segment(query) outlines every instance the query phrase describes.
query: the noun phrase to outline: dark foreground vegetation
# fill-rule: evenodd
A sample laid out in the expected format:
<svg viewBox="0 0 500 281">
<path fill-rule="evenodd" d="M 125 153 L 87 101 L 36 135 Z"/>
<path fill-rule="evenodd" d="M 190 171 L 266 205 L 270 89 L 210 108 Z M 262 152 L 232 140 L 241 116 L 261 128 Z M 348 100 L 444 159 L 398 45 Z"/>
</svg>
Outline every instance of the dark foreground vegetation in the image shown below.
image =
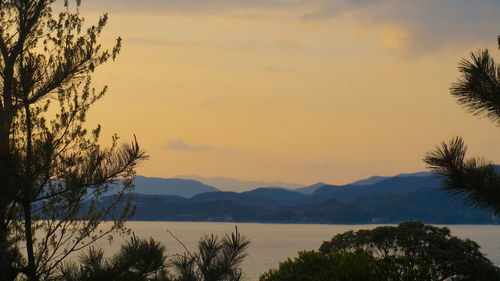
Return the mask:
<svg viewBox="0 0 500 281">
<path fill-rule="evenodd" d="M 330 240 L 323 243 L 318 251 L 306 251 L 300 252 L 298 257 L 281 263 L 278 268 L 271 270 L 260 277 L 260 281 L 284 281 L 293 280 L 336 281 L 353 280 L 368 281 L 413 280 L 418 281 L 461 280 L 491 281 L 500 280 L 500 269 L 492 264 L 479 250 L 479 246 L 471 240 L 463 240 L 451 235 L 449 229 L 425 225 L 419 222 L 405 222 L 396 227 L 388 226 L 379 227 L 372 230 L 351 231 L 337 235 Z"/>
<path fill-rule="evenodd" d="M 481 157 L 467 157 L 467 146 L 462 137 L 458 136 L 447 142 L 443 142 L 432 151 L 428 152 L 424 160 L 432 171 L 442 178 L 442 189 L 455 196 L 460 195 L 465 196 L 465 204 L 471 205 L 490 210 L 495 214 L 500 214 L 500 175 L 491 161 Z M 465 110 L 473 115 L 490 119 L 495 125 L 500 126 L 500 67 L 490 54 L 488 48 L 471 53 L 470 59 L 463 59 L 459 64 L 458 69 L 461 75 L 451 86 L 450 93 Z M 500 50 L 500 36 L 498 36 L 498 46 Z"/>
<path fill-rule="evenodd" d="M 245 256 L 249 241 L 237 231 L 222 238 L 213 235 L 204 237 L 200 241 L 196 252 L 187 251 L 181 255 L 177 254 L 168 256 L 164 246 L 152 239 L 146 240 L 133 236 L 128 242 L 122 245 L 120 250 L 113 257 L 106 259 L 102 249 L 91 248 L 85 253 L 80 256 L 79 263 L 67 263 L 60 267 L 60 275 L 55 279 L 63 281 L 184 281 L 199 281 L 203 280 L 210 281 L 238 281 L 243 279 L 243 271 L 240 266 Z"/>
<path fill-rule="evenodd" d="M 282 262 L 277 269 L 271 269 L 260 277 L 260 281 L 350 281 L 406 281 L 473 280 L 477 281 L 500 280 L 500 269 L 482 254 L 477 243 L 468 239 L 464 240 L 451 235 L 449 229 L 426 225 L 420 222 L 406 222 L 396 226 L 384 226 L 369 230 L 349 231 L 335 236 L 329 241 L 324 241 L 318 251 L 300 251 L 298 257 Z M 106 258 L 102 249 L 91 247 L 81 253 L 77 261 L 62 263 L 47 280 L 72 281 L 232 281 L 246 280 L 242 266 L 250 241 L 237 231 L 221 238 L 213 235 L 203 236 L 194 252 L 187 250 L 183 254 L 168 253 L 164 245 L 152 239 L 142 239 L 133 235 L 113 256 Z M 12 247 L 10 269 L 12 280 L 21 274 L 24 261 L 16 249 Z"/>
<path fill-rule="evenodd" d="M 117 38 L 116 42 L 108 51 L 98 42 L 109 17 L 104 13 L 95 24 L 86 24 L 80 13 L 81 0 L 0 0 L 0 281 L 10 281 L 17 276 L 18 280 L 52 280 L 58 269 L 71 253 L 80 251 L 98 240 L 118 231 L 125 231 L 123 222 L 133 214 L 133 207 L 126 203 L 116 210 L 118 202 L 128 202 L 136 167 L 146 157 L 135 138 L 128 144 L 119 144 L 117 135 L 111 136 L 111 145 L 107 147 L 100 146 L 101 125 L 89 129 L 85 124 L 87 114 L 91 107 L 106 94 L 108 88 L 96 89 L 92 86 L 92 73 L 103 64 L 116 58 L 121 48 L 121 39 Z M 106 205 L 96 206 L 95 202 L 112 189 L 116 195 L 113 201 Z M 108 228 L 98 228 L 104 220 L 112 220 Z M 23 258 L 18 255 L 18 248 L 23 248 Z"/>
<path fill-rule="evenodd" d="M 165 246 L 152 239 L 147 240 L 139 238 L 134 235 L 126 243 L 122 244 L 120 250 L 111 257 L 106 259 L 103 249 L 91 247 L 81 253 L 77 262 L 66 262 L 59 265 L 46 280 L 69 281 L 202 281 L 239 281 L 245 276 L 240 266 L 246 255 L 246 250 L 251 242 L 237 231 L 221 238 L 214 235 L 204 236 L 199 242 L 197 251 L 190 252 L 187 248 L 185 253 L 168 255 Z M 23 273 L 25 265 L 25 260 L 16 247 L 11 247 L 7 258 L 9 262 L 3 265 L 3 281 L 16 280 L 24 280 Z"/>
</svg>

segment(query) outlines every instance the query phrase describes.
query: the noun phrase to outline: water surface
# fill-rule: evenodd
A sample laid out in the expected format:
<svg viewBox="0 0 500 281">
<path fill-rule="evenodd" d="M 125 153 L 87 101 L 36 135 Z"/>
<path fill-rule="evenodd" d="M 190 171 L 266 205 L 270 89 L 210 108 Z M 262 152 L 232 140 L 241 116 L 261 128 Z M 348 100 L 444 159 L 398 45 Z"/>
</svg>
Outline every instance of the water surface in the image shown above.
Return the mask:
<svg viewBox="0 0 500 281">
<path fill-rule="evenodd" d="M 337 234 L 350 230 L 369 229 L 377 227 L 379 225 L 329 225 L 307 224 L 276 224 L 242 223 L 196 222 L 127 222 L 127 226 L 131 228 L 137 236 L 144 238 L 152 237 L 162 242 L 166 246 L 168 254 L 180 253 L 184 252 L 183 247 L 166 231 L 169 230 L 186 245 L 189 250 L 194 250 L 202 234 L 216 234 L 221 235 L 232 232 L 237 225 L 239 232 L 248 237 L 251 241 L 247 257 L 243 266 L 245 272 L 246 280 L 257 280 L 259 275 L 278 265 L 280 261 L 284 261 L 289 257 L 296 257 L 299 250 L 307 250 L 318 249 L 322 242 Z M 496 264 L 500 264 L 500 226 L 488 225 L 448 225 L 453 235 L 463 238 L 468 238 L 475 241 L 480 245 L 483 252 Z M 111 245 L 104 241 L 100 243 L 105 249 L 107 253 L 113 253 L 125 238 L 115 238 Z"/>
</svg>

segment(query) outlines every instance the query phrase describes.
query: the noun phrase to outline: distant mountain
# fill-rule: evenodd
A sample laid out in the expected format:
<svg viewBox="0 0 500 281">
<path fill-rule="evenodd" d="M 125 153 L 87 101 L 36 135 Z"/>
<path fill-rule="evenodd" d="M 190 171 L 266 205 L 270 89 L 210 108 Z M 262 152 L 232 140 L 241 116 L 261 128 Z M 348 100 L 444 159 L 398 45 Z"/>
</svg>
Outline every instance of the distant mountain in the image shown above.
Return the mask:
<svg viewBox="0 0 500 281">
<path fill-rule="evenodd" d="M 353 205 L 340 203 L 334 199 L 329 199 L 316 204 L 297 206 L 284 206 L 270 211 L 270 212 L 263 216 L 263 221 L 276 221 L 302 223 L 328 223 L 337 224 L 360 223 L 369 223 L 371 220 L 369 213 L 360 208 Z"/>
<path fill-rule="evenodd" d="M 171 195 L 180 196 L 185 198 L 189 198 L 198 194 L 208 192 L 214 192 L 219 191 L 213 187 L 194 180 L 189 180 L 174 178 L 155 178 L 149 177 L 137 176 L 134 181 L 135 187 L 134 192 L 136 193 L 152 195 Z"/>
<path fill-rule="evenodd" d="M 131 193 L 132 197 L 135 204 L 138 206 L 149 204 L 152 202 L 160 203 L 165 204 L 182 204 L 188 202 L 189 199 L 180 196 L 170 195 L 149 195 L 145 194 Z"/>
<path fill-rule="evenodd" d="M 230 192 L 212 192 L 199 194 L 191 198 L 189 202 L 193 203 L 221 201 L 229 201 L 241 205 L 271 208 L 275 208 L 284 205 L 291 205 L 295 202 L 304 198 L 303 194 L 281 188 L 260 188 L 250 191 L 240 193 Z"/>
<path fill-rule="evenodd" d="M 433 173 L 431 172 L 425 171 L 421 171 L 423 172 L 408 173 L 404 173 L 396 175 L 395 177 L 428 177 L 433 175 Z"/>
<path fill-rule="evenodd" d="M 382 194 L 360 198 L 349 203 L 370 213 L 373 223 L 396 223 L 409 220 L 418 220 L 425 223 L 442 224 L 489 224 L 495 221 L 491 214 L 488 210 L 463 205 L 464 196 L 455 197 L 451 197 L 445 192 L 436 187 L 424 187 L 405 194 Z"/>
<path fill-rule="evenodd" d="M 134 220 L 208 221 L 272 222 L 277 223 L 396 223 L 408 220 L 419 220 L 426 223 L 441 224 L 486 224 L 497 223 L 497 219 L 487 210 L 463 206 L 463 197 L 451 197 L 439 188 L 440 180 L 427 171 L 422 173 L 404 174 L 386 178 L 370 178 L 374 182 L 363 181 L 341 186 L 327 185 L 320 183 L 296 190 L 290 190 L 279 187 L 259 188 L 239 193 L 222 191 L 193 180 L 173 179 L 160 179 L 137 177 L 135 192 L 148 194 L 132 194 L 132 203 L 138 207 Z M 108 204 L 109 197 L 102 200 L 101 204 Z"/>
<path fill-rule="evenodd" d="M 172 196 L 138 195 L 133 193 L 133 203 L 138 207 L 132 219 L 136 220 L 171 221 L 224 221 L 257 222 L 308 223 L 366 223 L 370 222 L 370 217 L 369 213 L 356 206 L 343 204 L 333 199 L 316 204 L 300 206 L 283 206 L 274 208 L 261 206 L 242 205 L 229 200 L 198 200 L 199 198 L 186 199 L 179 197 L 177 202 L 171 200 Z"/>
<path fill-rule="evenodd" d="M 349 184 L 350 185 L 372 185 L 386 179 L 391 178 L 392 177 L 386 176 L 373 176 L 368 178 L 360 180 L 354 182 Z M 415 173 L 405 173 L 399 174 L 393 177 L 425 177 L 430 176 L 433 174 L 430 172 L 417 172 Z"/>
<path fill-rule="evenodd" d="M 263 187 L 280 187 L 288 189 L 294 189 L 302 187 L 303 185 L 291 183 L 279 182 L 253 181 L 245 181 L 232 178 L 222 177 L 204 177 L 193 175 L 178 175 L 174 178 L 184 179 L 188 179 L 195 180 L 214 187 L 220 190 L 225 191 L 239 192 L 248 191 L 258 188 Z"/>
<path fill-rule="evenodd" d="M 303 198 L 304 194 L 298 192 L 275 187 L 269 188 L 260 188 L 250 191 L 244 192 L 241 194 L 260 200 L 271 200 L 274 202 L 274 206 L 289 205 Z"/>
<path fill-rule="evenodd" d="M 244 206 L 228 201 L 211 201 L 185 204 L 179 203 L 162 204 L 159 200 L 150 195 L 149 196 L 151 201 L 144 205 L 138 207 L 132 219 L 135 220 L 160 221 L 255 221 L 255 217 L 258 217 L 263 208 L 248 206 Z"/>
<path fill-rule="evenodd" d="M 240 193 L 232 192 L 222 191 L 220 192 L 212 192 L 199 194 L 191 198 L 189 202 L 192 203 L 208 202 L 227 201 L 235 203 L 243 206 L 266 207 L 270 207 L 278 205 L 276 202 L 270 199 L 264 198 L 257 198 Z"/>
<path fill-rule="evenodd" d="M 386 179 L 390 177 L 377 176 L 373 176 L 366 179 L 359 180 L 352 183 L 349 185 L 371 185 Z"/>
<path fill-rule="evenodd" d="M 431 175 L 429 176 L 399 176 L 388 178 L 371 185 L 350 185 L 338 186 L 326 185 L 319 188 L 309 197 L 303 200 L 306 201 L 301 203 L 319 202 L 328 198 L 334 198 L 341 202 L 348 202 L 358 198 L 378 194 L 383 194 L 387 193 L 392 194 L 404 194 L 423 187 L 438 187 L 440 180 Z"/>
<path fill-rule="evenodd" d="M 304 187 L 295 189 L 294 191 L 299 192 L 305 194 L 311 194 L 315 192 L 318 189 L 323 186 L 328 185 L 325 183 L 320 182 L 309 186 Z"/>
<path fill-rule="evenodd" d="M 425 177 L 433 175 L 431 172 L 417 172 L 415 173 L 399 174 L 395 176 L 391 177 L 387 176 L 373 176 L 365 179 L 359 180 L 343 186 L 366 186 L 373 185 L 379 182 L 390 178 L 397 177 Z M 329 184 L 321 182 L 308 186 L 295 189 L 295 191 L 306 194 L 312 194 L 321 187 Z"/>
</svg>

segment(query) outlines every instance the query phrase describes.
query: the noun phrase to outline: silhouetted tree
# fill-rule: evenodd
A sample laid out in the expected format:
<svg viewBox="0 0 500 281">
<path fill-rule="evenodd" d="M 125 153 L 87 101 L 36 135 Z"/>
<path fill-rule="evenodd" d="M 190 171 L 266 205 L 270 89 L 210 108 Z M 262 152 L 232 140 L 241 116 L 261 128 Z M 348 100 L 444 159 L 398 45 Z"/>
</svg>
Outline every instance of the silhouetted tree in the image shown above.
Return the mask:
<svg viewBox="0 0 500 281">
<path fill-rule="evenodd" d="M 134 235 L 131 239 L 122 245 L 119 252 L 109 259 L 104 258 L 104 251 L 99 248 L 90 247 L 86 253 L 81 254 L 79 258 L 80 264 L 72 263 L 64 263 L 60 268 L 60 275 L 57 279 L 68 281 L 149 281 L 171 280 L 167 277 L 166 264 L 165 247 L 152 239 L 148 240 L 140 239 Z"/>
<path fill-rule="evenodd" d="M 264 281 L 287 281 L 291 280 L 304 281 L 343 281 L 347 280 L 366 281 L 374 281 L 383 280 L 383 272 L 381 272 L 381 263 L 370 253 L 360 250 L 350 253 L 340 252 L 330 253 L 325 255 L 317 251 L 300 251 L 298 257 L 280 263 L 277 269 L 273 269 L 261 275 L 259 280 Z"/>
<path fill-rule="evenodd" d="M 198 244 L 198 251 L 193 253 L 187 252 L 181 255 L 175 255 L 168 258 L 165 252 L 165 247 L 152 239 L 148 241 L 134 236 L 126 243 L 121 246 L 121 250 L 109 259 L 104 259 L 104 253 L 101 249 L 91 248 L 84 254 L 80 256 L 80 264 L 72 263 L 67 263 L 60 267 L 60 275 L 58 279 L 62 281 L 236 281 L 241 280 L 243 273 L 240 266 L 246 254 L 245 252 L 250 242 L 237 231 L 220 239 L 213 235 L 203 237 Z M 172 272 L 168 271 L 169 267 L 173 268 Z"/>
<path fill-rule="evenodd" d="M 232 235 L 226 235 L 221 239 L 214 235 L 206 236 L 200 240 L 198 247 L 198 252 L 194 253 L 187 252 L 178 256 L 172 260 L 172 264 L 177 274 L 173 280 L 178 281 L 242 281 L 243 273 L 240 266 L 246 256 L 245 252 L 250 242 L 236 230 Z"/>
<path fill-rule="evenodd" d="M 448 228 L 441 228 L 423 224 L 419 222 L 406 222 L 396 226 L 384 226 L 369 230 L 350 231 L 337 235 L 330 240 L 323 243 L 318 251 L 300 252 L 298 258 L 281 263 L 278 269 L 274 269 L 261 276 L 260 280 L 265 281 L 298 280 L 333 280 L 402 281 L 413 280 L 417 281 L 466 280 L 487 281 L 500 280 L 500 269 L 495 266 L 480 252 L 478 244 L 470 240 L 463 240 L 451 235 Z"/>
<path fill-rule="evenodd" d="M 500 214 L 500 178 L 491 162 L 483 158 L 466 158 L 467 147 L 461 137 L 456 137 L 447 143 L 443 143 L 425 156 L 424 161 L 428 164 L 429 168 L 442 177 L 442 189 L 450 192 L 455 195 L 466 194 L 465 204 L 491 209 L 496 214 Z M 466 110 L 474 115 L 488 118 L 499 126 L 500 122 L 500 69 L 486 49 L 471 54 L 470 60 L 463 59 L 459 65 L 460 77 L 451 87 L 451 93 Z M 500 49 L 500 36 L 498 42 Z"/>
<path fill-rule="evenodd" d="M 25 263 L 25 261 L 14 239 L 11 235 L 8 235 L 8 239 L 1 245 L 5 248 L 0 251 L 2 255 L 2 262 L 0 265 L 0 280 L 14 280 L 18 276 L 22 269 Z"/>
<path fill-rule="evenodd" d="M 403 222 L 396 227 L 390 226 L 378 227 L 372 230 L 360 230 L 355 232 L 351 231 L 337 235 L 329 241 L 322 244 L 319 251 L 325 254 L 334 251 L 351 252 L 361 249 L 368 251 L 386 261 L 393 263 L 400 264 L 403 272 L 407 272 L 411 268 L 419 269 L 419 275 L 424 276 L 430 280 L 445 280 L 452 277 L 456 280 L 499 280 L 500 272 L 481 252 L 478 244 L 468 239 L 464 240 L 451 235 L 450 230 L 445 227 L 441 228 L 430 225 L 425 225 L 420 222 Z M 404 263 L 399 263 L 398 259 Z"/>
<path fill-rule="evenodd" d="M 0 268 L 10 265 L 9 250 L 20 241 L 25 245 L 27 262 L 20 271 L 29 280 L 48 279 L 59 264 L 71 253 L 85 247 L 114 230 L 123 229 L 123 222 L 133 211 L 129 205 L 117 214 L 114 210 L 117 201 L 124 200 L 132 186 L 135 165 L 145 157 L 135 140 L 130 145 L 118 145 L 116 135 L 110 148 L 101 148 L 99 144 L 100 126 L 89 132 L 83 125 L 89 108 L 106 93 L 106 88 L 96 91 L 91 85 L 91 75 L 95 68 L 116 57 L 120 50 L 121 38 L 117 39 L 116 45 L 109 51 L 102 48 L 98 40 L 107 21 L 107 14 L 102 15 L 97 24 L 84 29 L 83 19 L 79 14 L 80 0 L 62 0 L 57 8 L 60 12 L 54 16 L 53 7 L 57 0 L 0 0 Z M 116 195 L 110 205 L 97 205 L 101 195 L 112 190 Z M 114 223 L 99 231 L 95 232 L 102 221 L 114 214 Z M 0 280 L 12 280 L 10 273 L 0 271 Z M 110 185 L 120 178 L 123 186 Z"/>
</svg>

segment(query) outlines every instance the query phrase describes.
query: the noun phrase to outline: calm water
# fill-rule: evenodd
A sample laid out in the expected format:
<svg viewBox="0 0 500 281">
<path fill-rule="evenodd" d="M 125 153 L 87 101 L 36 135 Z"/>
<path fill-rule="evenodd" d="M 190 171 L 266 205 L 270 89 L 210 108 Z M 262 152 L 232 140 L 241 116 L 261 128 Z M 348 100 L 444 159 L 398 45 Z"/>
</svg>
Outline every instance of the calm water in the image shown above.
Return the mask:
<svg viewBox="0 0 500 281">
<path fill-rule="evenodd" d="M 318 249 L 322 242 L 329 239 L 336 234 L 349 230 L 370 229 L 374 228 L 378 225 L 329 225 L 299 224 L 269 224 L 247 223 L 215 223 L 193 222 L 128 222 L 127 225 L 140 237 L 145 238 L 152 237 L 164 243 L 169 254 L 185 252 L 182 246 L 167 232 L 167 228 L 186 245 L 188 249 L 195 249 L 202 234 L 217 234 L 221 235 L 232 232 L 237 225 L 239 232 L 246 236 L 252 241 L 243 268 L 246 274 L 246 280 L 257 280 L 260 274 L 278 265 L 282 261 L 289 257 L 295 257 L 300 250 Z M 490 259 L 497 264 L 500 264 L 500 226 L 484 225 L 449 225 L 453 235 L 463 238 L 468 238 L 477 242 Z M 116 238 L 110 246 L 106 241 L 101 244 L 107 252 L 111 254 L 117 249 L 124 238 Z"/>
</svg>

